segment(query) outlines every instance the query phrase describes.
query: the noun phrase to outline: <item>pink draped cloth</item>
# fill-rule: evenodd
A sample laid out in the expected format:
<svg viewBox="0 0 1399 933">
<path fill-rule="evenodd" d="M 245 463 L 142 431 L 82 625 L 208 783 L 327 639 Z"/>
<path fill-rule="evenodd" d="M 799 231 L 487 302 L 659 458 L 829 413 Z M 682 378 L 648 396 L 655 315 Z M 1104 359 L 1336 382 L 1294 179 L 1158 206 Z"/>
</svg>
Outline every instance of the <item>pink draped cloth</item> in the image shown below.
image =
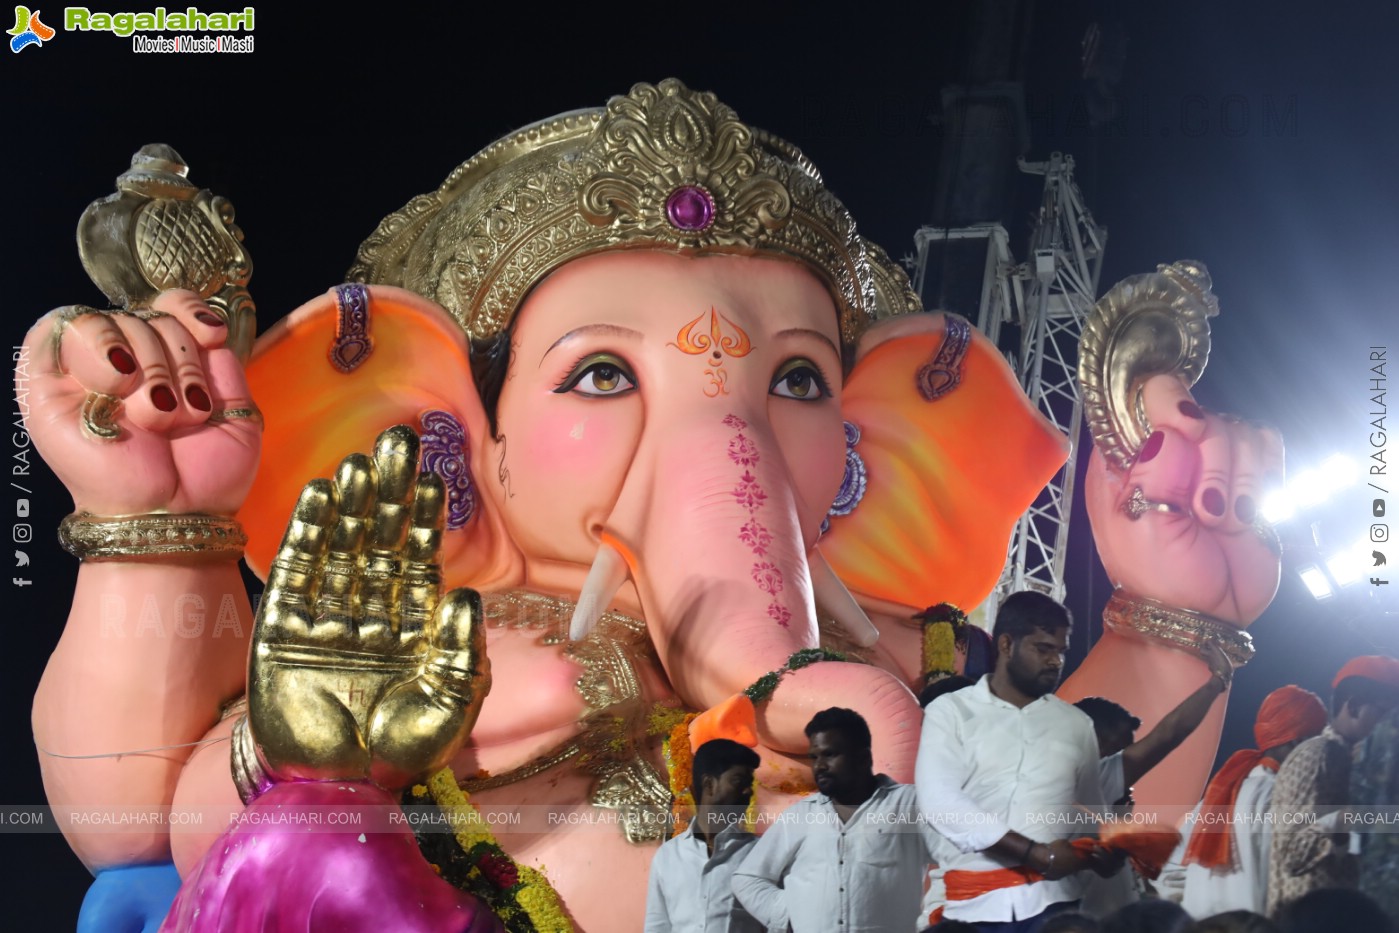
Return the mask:
<svg viewBox="0 0 1399 933">
<path fill-rule="evenodd" d="M 275 785 L 249 805 L 240 820 L 221 836 L 184 884 L 161 928 L 161 933 L 476 933 L 500 933 L 504 929 L 486 906 L 442 880 L 419 852 L 411 827 L 389 819 L 398 809 L 396 799 L 373 785 L 348 782 L 307 782 Z M 341 829 L 347 814 L 354 814 L 359 823 Z"/>
</svg>

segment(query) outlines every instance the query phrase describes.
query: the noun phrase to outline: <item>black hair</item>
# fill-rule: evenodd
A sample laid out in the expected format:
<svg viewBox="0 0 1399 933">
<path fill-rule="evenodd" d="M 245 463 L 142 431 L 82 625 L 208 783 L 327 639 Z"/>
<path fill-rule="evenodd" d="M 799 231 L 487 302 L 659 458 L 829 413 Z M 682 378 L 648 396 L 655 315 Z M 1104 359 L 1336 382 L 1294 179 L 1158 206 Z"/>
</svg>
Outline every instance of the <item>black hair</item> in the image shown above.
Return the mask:
<svg viewBox="0 0 1399 933">
<path fill-rule="evenodd" d="M 470 343 L 470 361 L 472 376 L 486 416 L 491 436 L 494 440 L 499 440 L 497 417 L 498 400 L 508 372 L 513 336 L 514 323 L 513 319 L 507 327 L 495 335 L 484 338 L 471 338 Z"/>
<path fill-rule="evenodd" d="M 1232 910 L 1201 919 L 1188 929 L 1188 933 L 1279 933 L 1279 927 L 1265 916 L 1248 910 Z"/>
<path fill-rule="evenodd" d="M 920 933 L 976 933 L 982 928 L 977 924 L 953 919 L 942 921 L 934 927 L 927 927 Z"/>
<path fill-rule="evenodd" d="M 703 780 L 707 777 L 719 778 L 732 767 L 741 766 L 756 769 L 760 763 L 759 755 L 751 748 L 732 740 L 720 738 L 705 742 L 694 753 L 692 764 L 692 792 L 696 803 L 700 802 Z"/>
<path fill-rule="evenodd" d="M 1101 933 L 1183 933 L 1193 923 L 1190 914 L 1172 900 L 1150 899 L 1127 904 L 1102 920 Z"/>
<path fill-rule="evenodd" d="M 973 685 L 974 681 L 962 675 L 953 674 L 927 684 L 923 688 L 918 697 L 919 706 L 925 707 L 934 700 L 941 696 L 952 693 Z"/>
<path fill-rule="evenodd" d="M 1021 591 L 1010 595 L 1003 601 L 998 610 L 992 634 L 993 641 L 998 642 L 1002 635 L 1009 635 L 1015 642 L 1039 629 L 1050 633 L 1065 629 L 1072 630 L 1072 618 L 1068 608 L 1046 595 L 1033 591 Z"/>
<path fill-rule="evenodd" d="M 1126 708 L 1111 700 L 1103 697 L 1086 697 L 1072 704 L 1090 717 L 1096 730 L 1106 730 L 1119 726 L 1123 726 L 1133 733 L 1141 727 L 1141 720 L 1129 712 Z"/>
<path fill-rule="evenodd" d="M 872 737 L 866 721 L 855 711 L 843 708 L 829 708 L 816 713 L 804 729 L 808 739 L 821 732 L 837 732 L 843 735 L 858 748 L 868 753 L 872 750 Z"/>
<path fill-rule="evenodd" d="M 1377 704 L 1392 705 L 1399 701 L 1399 689 L 1384 683 L 1362 676 L 1349 676 L 1340 681 L 1333 689 L 1331 707 L 1332 716 L 1337 715 L 1349 704 L 1354 708 Z"/>
<path fill-rule="evenodd" d="M 1369 896 L 1358 890 L 1339 888 L 1329 888 L 1312 891 L 1283 906 L 1278 918 L 1278 925 L 1282 933 L 1333 933 L 1342 917 L 1346 929 L 1361 930 L 1365 933 L 1393 933 L 1393 924 L 1381 907 Z"/>
<path fill-rule="evenodd" d="M 1075 911 L 1067 911 L 1051 916 L 1041 928 L 1041 933 L 1099 933 L 1101 927 L 1097 919 Z"/>
<path fill-rule="evenodd" d="M 964 675 L 974 681 L 980 678 L 983 674 L 989 673 L 995 668 L 996 650 L 991 635 L 985 630 L 973 625 L 968 625 L 965 632 L 966 640 L 966 657 L 964 665 Z"/>
</svg>

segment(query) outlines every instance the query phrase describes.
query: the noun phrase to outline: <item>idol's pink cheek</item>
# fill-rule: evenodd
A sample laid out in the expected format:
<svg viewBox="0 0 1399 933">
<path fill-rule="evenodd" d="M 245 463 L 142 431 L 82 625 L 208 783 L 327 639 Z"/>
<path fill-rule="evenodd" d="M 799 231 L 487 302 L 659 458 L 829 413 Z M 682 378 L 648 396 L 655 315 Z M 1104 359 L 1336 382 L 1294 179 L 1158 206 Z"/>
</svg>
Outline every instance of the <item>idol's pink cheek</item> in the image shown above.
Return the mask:
<svg viewBox="0 0 1399 933">
<path fill-rule="evenodd" d="M 624 456 L 622 442 L 624 433 L 616 422 L 621 412 L 614 410 L 626 405 L 611 401 L 551 406 L 557 410 L 534 415 L 528 428 L 528 436 L 520 439 L 523 455 L 532 463 L 549 465 L 551 469 L 563 469 L 574 475 L 583 474 L 594 475 L 616 465 Z"/>
</svg>

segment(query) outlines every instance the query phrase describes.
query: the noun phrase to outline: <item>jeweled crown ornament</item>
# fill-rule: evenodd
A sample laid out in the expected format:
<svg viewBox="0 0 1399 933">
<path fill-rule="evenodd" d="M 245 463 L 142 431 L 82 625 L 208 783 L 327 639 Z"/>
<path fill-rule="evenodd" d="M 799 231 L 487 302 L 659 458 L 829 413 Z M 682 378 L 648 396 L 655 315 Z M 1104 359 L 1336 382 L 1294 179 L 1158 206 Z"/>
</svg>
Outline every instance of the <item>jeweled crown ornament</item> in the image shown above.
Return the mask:
<svg viewBox="0 0 1399 933">
<path fill-rule="evenodd" d="M 456 168 L 436 192 L 418 197 L 383 221 L 362 245 L 350 280 L 406 287 L 442 304 L 473 338 L 489 337 L 505 329 L 529 290 L 551 271 L 572 259 L 609 250 L 650 248 L 690 255 L 712 253 L 771 256 L 804 263 L 824 280 L 837 304 L 843 338 L 852 343 L 881 306 L 902 312 L 919 306 L 900 269 L 871 271 L 884 257 L 863 241 L 845 207 L 826 189 L 817 170 L 795 146 L 745 124 L 712 94 L 693 91 L 671 78 L 658 85 L 639 84 L 600 110 L 575 111 L 528 127 L 494 144 Z"/>
<path fill-rule="evenodd" d="M 171 146 L 150 143 L 133 155 L 130 168 L 117 179 L 117 192 L 90 204 L 81 216 L 78 229 L 79 256 L 89 276 L 110 301 L 128 310 L 144 308 L 163 290 L 181 288 L 197 292 L 229 326 L 228 344 L 245 360 L 250 353 L 256 325 L 254 305 L 246 287 L 253 271 L 250 257 L 242 245 L 243 233 L 235 224 L 232 203 L 188 182 L 185 161 Z"/>
</svg>

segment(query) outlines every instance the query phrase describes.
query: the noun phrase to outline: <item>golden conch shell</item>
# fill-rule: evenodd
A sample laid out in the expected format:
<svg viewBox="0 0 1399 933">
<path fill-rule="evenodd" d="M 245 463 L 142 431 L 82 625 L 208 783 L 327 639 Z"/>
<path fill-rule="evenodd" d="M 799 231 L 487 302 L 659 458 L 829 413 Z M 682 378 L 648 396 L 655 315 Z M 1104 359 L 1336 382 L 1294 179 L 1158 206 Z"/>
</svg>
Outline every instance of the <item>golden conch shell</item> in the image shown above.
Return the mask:
<svg viewBox="0 0 1399 933">
<path fill-rule="evenodd" d="M 87 206 L 77 227 L 80 258 L 93 283 L 114 303 L 129 311 L 145 307 L 163 290 L 181 287 L 198 293 L 229 326 L 229 344 L 245 361 L 250 353 L 256 325 L 254 304 L 246 287 L 252 272 L 252 262 L 242 244 L 243 232 L 235 225 L 232 203 L 188 182 L 183 158 L 168 145 L 149 144 L 133 155 L 130 168 L 117 179 L 117 192 Z"/>
<path fill-rule="evenodd" d="M 1080 345 L 1078 376 L 1089 430 L 1096 446 L 1115 467 L 1124 470 L 1131 466 L 1151 430 L 1141 399 L 1142 386 L 1151 376 L 1173 373 L 1192 386 L 1204 371 L 1210 348 L 1209 318 L 1220 313 L 1208 270 L 1200 261 L 1184 260 L 1158 267 L 1157 272 L 1132 276 L 1117 283 L 1100 299 L 1085 326 Z"/>
</svg>

